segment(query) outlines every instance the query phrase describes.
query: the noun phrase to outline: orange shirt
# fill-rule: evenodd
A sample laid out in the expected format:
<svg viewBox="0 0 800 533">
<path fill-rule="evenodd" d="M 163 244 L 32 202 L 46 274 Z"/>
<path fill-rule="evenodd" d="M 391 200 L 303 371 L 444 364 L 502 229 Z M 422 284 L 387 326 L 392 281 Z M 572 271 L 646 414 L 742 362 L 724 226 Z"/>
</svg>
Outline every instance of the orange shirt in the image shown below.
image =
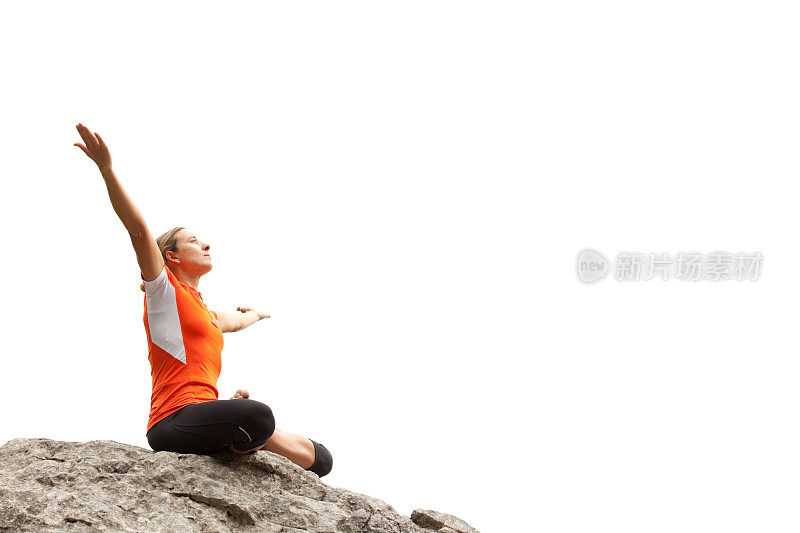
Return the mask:
<svg viewBox="0 0 800 533">
<path fill-rule="evenodd" d="M 216 313 L 208 309 L 203 302 L 202 294 L 176 278 L 169 268 L 165 265 L 157 278 L 151 281 L 143 280 L 145 284 L 145 302 L 144 321 L 147 337 L 152 380 L 151 408 L 147 428 L 147 432 L 159 421 L 183 406 L 218 399 L 216 383 L 221 371 L 221 354 L 224 342 Z"/>
</svg>

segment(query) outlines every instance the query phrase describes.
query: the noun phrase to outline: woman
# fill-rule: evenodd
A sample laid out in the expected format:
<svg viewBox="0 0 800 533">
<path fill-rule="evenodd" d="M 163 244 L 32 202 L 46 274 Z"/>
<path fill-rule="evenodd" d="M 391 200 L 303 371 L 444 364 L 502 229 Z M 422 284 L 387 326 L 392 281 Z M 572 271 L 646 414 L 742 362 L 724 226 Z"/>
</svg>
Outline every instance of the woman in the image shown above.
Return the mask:
<svg viewBox="0 0 800 533">
<path fill-rule="evenodd" d="M 145 299 L 144 323 L 147 335 L 153 388 L 146 436 L 152 450 L 184 453 L 209 454 L 228 450 L 240 454 L 251 454 L 264 449 L 283 455 L 299 466 L 322 477 L 331 471 L 332 456 L 325 446 L 308 438 L 277 429 L 271 409 L 264 403 L 249 399 L 249 393 L 241 388 L 230 400 L 219 400 L 216 384 L 221 368 L 222 334 L 241 330 L 270 315 L 244 307 L 238 308 L 239 314 L 208 310 L 197 287 L 200 277 L 211 270 L 210 245 L 202 242 L 190 231 L 182 227 L 174 228 L 154 240 L 143 217 L 124 190 L 112 169 L 110 153 L 102 138 L 79 123 L 76 127 L 85 144 L 75 143 L 97 165 L 106 184 L 112 205 L 130 235 L 140 268 Z"/>
</svg>

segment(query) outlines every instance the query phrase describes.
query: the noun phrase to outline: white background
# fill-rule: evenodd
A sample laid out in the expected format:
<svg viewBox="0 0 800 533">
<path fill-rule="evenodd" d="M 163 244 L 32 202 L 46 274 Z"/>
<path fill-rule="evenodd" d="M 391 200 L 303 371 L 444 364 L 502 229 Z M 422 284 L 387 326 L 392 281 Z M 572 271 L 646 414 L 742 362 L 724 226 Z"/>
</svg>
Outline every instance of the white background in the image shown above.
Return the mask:
<svg viewBox="0 0 800 533">
<path fill-rule="evenodd" d="M 225 338 L 219 397 L 228 399 L 239 386 L 273 408 L 279 428 L 313 437 L 333 451 L 334 468 L 325 483 L 381 498 L 406 515 L 418 506 L 453 513 L 485 532 L 797 531 L 800 463 L 798 419 L 796 186 L 800 135 L 797 14 L 790 2 L 407 2 L 197 3 L 10 3 L 0 17 L 2 56 L 2 181 L 3 379 L 1 439 L 40 437 L 72 441 L 111 439 L 144 447 L 151 386 L 138 264 L 127 233 L 114 212 L 97 168 L 76 146 L 78 121 L 101 134 L 111 149 L 115 171 L 156 235 L 182 225 L 210 244 L 214 267 L 198 286 L 210 308 L 233 312 L 241 304 L 273 315 Z M 766 259 L 758 282 L 577 282 L 575 254 L 588 245 L 604 252 L 761 251 Z"/>
</svg>

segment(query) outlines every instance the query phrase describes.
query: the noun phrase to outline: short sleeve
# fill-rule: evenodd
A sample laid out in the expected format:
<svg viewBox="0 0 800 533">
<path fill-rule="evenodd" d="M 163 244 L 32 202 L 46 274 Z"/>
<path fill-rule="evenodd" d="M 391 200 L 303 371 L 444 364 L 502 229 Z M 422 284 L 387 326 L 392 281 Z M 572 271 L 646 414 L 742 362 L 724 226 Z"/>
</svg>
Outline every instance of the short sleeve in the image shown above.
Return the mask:
<svg viewBox="0 0 800 533">
<path fill-rule="evenodd" d="M 221 329 L 221 324 L 220 326 L 218 314 L 214 311 L 209 309 L 210 312 L 213 316 L 213 322 L 215 326 Z"/>
<path fill-rule="evenodd" d="M 150 281 L 144 280 L 143 275 L 140 274 L 145 286 L 145 293 L 148 295 L 163 295 L 165 291 L 166 287 L 169 283 L 166 266 L 163 266 L 161 271 L 155 279 Z"/>
<path fill-rule="evenodd" d="M 165 266 L 154 280 L 148 281 L 143 279 L 146 294 L 145 299 L 148 325 L 151 341 L 156 345 L 183 363 L 186 364 L 186 357 L 177 305 L 176 291 L 171 278 L 172 274 Z"/>
</svg>

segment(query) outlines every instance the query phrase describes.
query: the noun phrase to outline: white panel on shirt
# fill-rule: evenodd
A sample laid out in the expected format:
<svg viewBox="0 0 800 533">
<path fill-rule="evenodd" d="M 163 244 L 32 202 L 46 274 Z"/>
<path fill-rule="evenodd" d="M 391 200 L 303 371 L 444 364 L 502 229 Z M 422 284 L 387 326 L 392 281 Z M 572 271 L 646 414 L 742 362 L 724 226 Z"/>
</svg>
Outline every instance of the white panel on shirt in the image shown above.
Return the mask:
<svg viewBox="0 0 800 533">
<path fill-rule="evenodd" d="M 170 283 L 165 265 L 157 278 L 151 281 L 144 280 L 147 306 L 147 317 L 151 340 L 154 344 L 185 364 L 186 358 L 177 305 L 175 287 Z"/>
</svg>

